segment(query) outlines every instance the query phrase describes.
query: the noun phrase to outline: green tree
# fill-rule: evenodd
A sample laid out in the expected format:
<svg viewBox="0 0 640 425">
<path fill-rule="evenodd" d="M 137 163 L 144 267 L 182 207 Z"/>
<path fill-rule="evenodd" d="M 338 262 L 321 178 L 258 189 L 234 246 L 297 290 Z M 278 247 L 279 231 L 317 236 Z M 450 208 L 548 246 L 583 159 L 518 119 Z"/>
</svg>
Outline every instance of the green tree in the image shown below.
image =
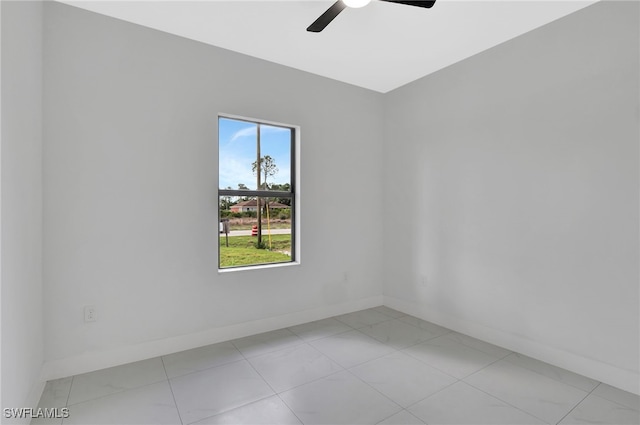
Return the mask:
<svg viewBox="0 0 640 425">
<path fill-rule="evenodd" d="M 238 183 L 238 189 L 241 190 L 249 190 L 249 188 L 243 183 Z M 245 196 L 245 197 L 240 198 L 239 201 L 247 201 L 249 198 Z"/>
<path fill-rule="evenodd" d="M 271 177 L 278 173 L 279 170 L 274 160 L 271 156 L 267 155 L 260 158 L 260 164 L 258 167 L 258 161 L 254 161 L 252 164 L 252 171 L 254 175 L 260 170 L 261 175 L 264 175 L 264 178 L 261 183 L 262 188 L 268 188 L 267 179 L 269 177 Z"/>
<path fill-rule="evenodd" d="M 272 190 L 290 192 L 291 188 L 291 186 L 288 182 L 283 184 L 272 184 L 270 188 Z M 274 198 L 276 202 L 286 205 L 290 206 L 291 204 L 291 198 Z"/>
<path fill-rule="evenodd" d="M 223 210 L 228 210 L 231 206 L 235 204 L 232 197 L 230 196 L 224 196 L 220 198 L 220 209 Z M 230 190 L 233 189 L 229 186 L 224 189 Z"/>
</svg>

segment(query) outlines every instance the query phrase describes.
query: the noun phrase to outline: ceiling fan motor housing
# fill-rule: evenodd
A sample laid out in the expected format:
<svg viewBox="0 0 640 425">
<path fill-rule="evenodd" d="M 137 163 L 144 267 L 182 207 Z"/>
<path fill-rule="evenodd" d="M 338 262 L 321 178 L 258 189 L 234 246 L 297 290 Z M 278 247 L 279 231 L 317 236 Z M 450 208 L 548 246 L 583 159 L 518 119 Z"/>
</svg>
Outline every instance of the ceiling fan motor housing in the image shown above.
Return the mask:
<svg viewBox="0 0 640 425">
<path fill-rule="evenodd" d="M 312 32 L 320 32 L 347 7 L 358 8 L 365 6 L 370 3 L 371 0 L 339 0 L 335 3 L 307 28 L 307 31 Z M 431 8 L 435 3 L 435 1 L 424 1 L 416 0 L 412 1 L 406 0 L 379 0 L 381 1 L 401 4 L 426 8 Z"/>
</svg>

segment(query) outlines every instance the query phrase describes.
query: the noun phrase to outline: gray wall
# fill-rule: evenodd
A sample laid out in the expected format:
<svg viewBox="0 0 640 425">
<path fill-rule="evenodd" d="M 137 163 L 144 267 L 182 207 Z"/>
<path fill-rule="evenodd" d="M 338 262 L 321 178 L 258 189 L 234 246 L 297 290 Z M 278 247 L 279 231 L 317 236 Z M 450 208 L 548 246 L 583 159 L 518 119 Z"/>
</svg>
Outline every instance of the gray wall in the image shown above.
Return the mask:
<svg viewBox="0 0 640 425">
<path fill-rule="evenodd" d="M 636 392 L 638 372 L 638 4 L 609 2 L 598 4 L 383 96 L 365 90 L 58 4 L 45 4 L 43 57 L 40 3 L 2 3 L 2 406 L 29 404 L 46 348 L 44 377 L 62 376 L 195 346 L 226 335 L 209 331 L 223 328 L 229 337 L 296 320 L 304 320 L 382 301 L 403 310 Z M 216 263 L 216 115 L 223 112 L 302 126 L 302 265 L 272 270 L 217 274 Z M 97 307 L 99 321 L 84 325 L 81 310 L 90 303 Z M 355 196 L 367 201 L 360 214 L 345 215 Z"/>
<path fill-rule="evenodd" d="M 385 302 L 437 322 L 622 387 L 638 393 L 639 325 L 638 293 L 639 175 L 638 2 L 601 2 L 387 94 L 385 101 L 386 127 L 385 146 L 385 216 L 400 216 L 404 225 L 385 228 Z"/>
<path fill-rule="evenodd" d="M 131 356 L 158 355 L 150 346 L 133 349 L 136 345 L 306 311 L 330 313 L 333 305 L 357 307 L 360 300 L 382 303 L 381 232 L 362 232 L 380 227 L 383 206 L 378 194 L 383 178 L 377 166 L 382 160 L 381 94 L 56 3 L 45 5 L 44 107 L 46 112 L 44 162 L 45 244 L 46 348 L 47 360 L 68 359 L 112 351 L 106 362 L 131 361 L 112 352 L 128 346 Z M 227 113 L 301 126 L 301 266 L 218 274 L 217 267 L 217 113 Z M 98 322 L 83 324 L 83 305 L 96 305 Z M 367 200 L 351 215 L 355 199 Z M 66 372 L 63 364 L 53 375 Z M 107 364 L 86 364 L 87 369 Z M 160 350 L 186 348 L 178 345 Z"/>
<path fill-rule="evenodd" d="M 43 386 L 39 381 L 43 359 L 42 238 L 42 4 L 38 2 L 18 2 L 4 1 L 0 3 L 1 15 L 1 89 L 1 209 L 2 228 L 1 243 L 1 275 L 2 371 L 1 375 L 2 407 L 22 407 L 36 404 Z"/>
</svg>

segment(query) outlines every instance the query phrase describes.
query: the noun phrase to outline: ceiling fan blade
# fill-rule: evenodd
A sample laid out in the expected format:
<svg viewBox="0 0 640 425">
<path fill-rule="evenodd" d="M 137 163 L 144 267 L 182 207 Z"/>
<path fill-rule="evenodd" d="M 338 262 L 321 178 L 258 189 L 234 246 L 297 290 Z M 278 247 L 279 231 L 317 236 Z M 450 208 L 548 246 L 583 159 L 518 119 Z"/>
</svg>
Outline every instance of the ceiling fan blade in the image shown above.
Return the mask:
<svg viewBox="0 0 640 425">
<path fill-rule="evenodd" d="M 433 1 L 415 1 L 395 0 L 380 0 L 383 1 L 408 5 L 415 6 L 419 7 L 430 8 L 435 4 L 435 0 Z"/>
<path fill-rule="evenodd" d="M 307 28 L 307 31 L 312 32 L 320 32 L 341 12 L 347 7 L 345 3 L 341 0 L 339 0 L 335 3 Z"/>
</svg>

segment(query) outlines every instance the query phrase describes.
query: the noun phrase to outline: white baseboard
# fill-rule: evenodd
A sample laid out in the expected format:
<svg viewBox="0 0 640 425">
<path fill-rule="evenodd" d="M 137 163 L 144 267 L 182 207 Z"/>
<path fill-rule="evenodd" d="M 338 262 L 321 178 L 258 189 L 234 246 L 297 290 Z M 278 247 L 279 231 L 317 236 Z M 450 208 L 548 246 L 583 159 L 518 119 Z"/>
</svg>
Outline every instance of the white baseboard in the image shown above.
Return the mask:
<svg viewBox="0 0 640 425">
<path fill-rule="evenodd" d="M 382 305 L 383 296 L 379 295 L 338 304 L 334 304 L 297 312 L 237 324 L 190 334 L 177 336 L 104 351 L 84 353 L 76 356 L 49 361 L 44 364 L 41 377 L 43 383 L 49 380 L 71 376 L 156 357 L 207 345 L 292 326 Z"/>
<path fill-rule="evenodd" d="M 173 353 L 211 344 L 296 325 L 368 308 L 384 305 L 402 312 L 505 348 L 588 377 L 635 394 L 639 394 L 640 373 L 633 371 L 625 370 L 608 364 L 544 345 L 534 341 L 471 322 L 461 320 L 407 301 L 387 296 L 374 296 L 368 298 L 320 307 L 273 317 L 217 328 L 191 334 L 162 339 L 100 352 L 89 352 L 67 358 L 49 361 L 42 366 L 41 382 L 36 383 L 28 401 L 36 407 L 46 381 L 89 372 Z"/>
<path fill-rule="evenodd" d="M 584 357 L 562 350 L 542 344 L 524 337 L 507 333 L 472 322 L 462 320 L 414 303 L 388 296 L 384 296 L 384 305 L 399 311 L 439 325 L 444 327 L 519 353 L 590 378 L 629 392 L 640 395 L 640 373 L 624 369 L 596 360 Z"/>
<path fill-rule="evenodd" d="M 25 406 L 32 407 L 37 407 L 43 392 L 46 382 L 42 381 L 37 381 L 39 382 L 35 382 L 30 391 Z"/>
</svg>

